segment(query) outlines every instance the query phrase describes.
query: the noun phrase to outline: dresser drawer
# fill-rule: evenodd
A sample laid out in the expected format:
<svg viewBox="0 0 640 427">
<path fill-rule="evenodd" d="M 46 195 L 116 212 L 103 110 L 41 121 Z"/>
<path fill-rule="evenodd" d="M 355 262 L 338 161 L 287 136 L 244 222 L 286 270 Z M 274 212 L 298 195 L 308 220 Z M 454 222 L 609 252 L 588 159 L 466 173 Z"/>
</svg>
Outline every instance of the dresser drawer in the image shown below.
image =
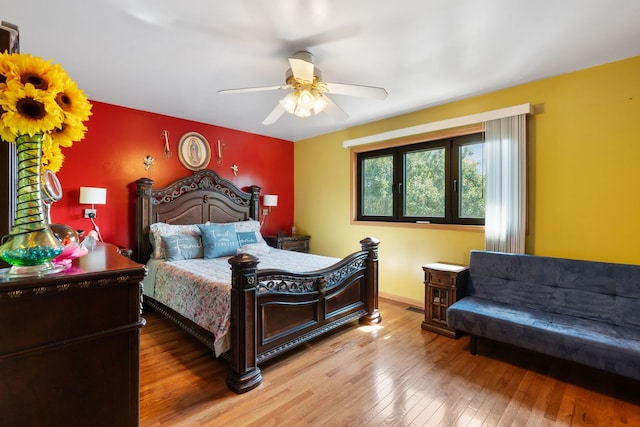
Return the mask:
<svg viewBox="0 0 640 427">
<path fill-rule="evenodd" d="M 442 272 L 430 270 L 429 275 L 429 281 L 431 284 L 443 286 L 451 286 L 455 284 L 455 276 L 447 272 Z"/>
<path fill-rule="evenodd" d="M 301 252 L 309 252 L 309 242 L 308 238 L 303 240 L 293 240 L 283 241 L 281 245 L 282 249 Z"/>
<path fill-rule="evenodd" d="M 264 236 L 265 240 L 271 246 L 280 249 L 309 253 L 309 244 L 310 236 L 306 235 L 302 235 L 288 236 L 281 235 L 277 236 Z"/>
</svg>

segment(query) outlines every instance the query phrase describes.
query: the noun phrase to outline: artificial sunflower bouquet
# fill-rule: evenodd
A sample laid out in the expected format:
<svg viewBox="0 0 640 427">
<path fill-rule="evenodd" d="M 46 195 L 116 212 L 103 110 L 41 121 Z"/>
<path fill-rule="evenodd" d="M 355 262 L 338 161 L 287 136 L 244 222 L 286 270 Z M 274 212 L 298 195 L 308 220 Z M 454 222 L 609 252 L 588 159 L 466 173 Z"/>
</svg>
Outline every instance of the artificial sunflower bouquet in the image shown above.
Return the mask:
<svg viewBox="0 0 640 427">
<path fill-rule="evenodd" d="M 48 169 L 56 173 L 61 167 L 64 159 L 61 148 L 71 147 L 74 142 L 83 139 L 87 129 L 84 123 L 91 114 L 91 105 L 87 98 L 61 66 L 28 54 L 8 53 L 0 53 L 0 138 L 11 143 L 23 135 L 42 135 L 42 169 Z"/>
<path fill-rule="evenodd" d="M 41 174 L 48 169 L 55 173 L 61 168 L 63 161 L 62 147 L 71 147 L 74 142 L 83 139 L 87 129 L 84 123 L 91 114 L 91 105 L 86 97 L 69 77 L 61 66 L 27 54 L 0 53 L 0 138 L 16 145 L 18 165 L 17 178 L 16 213 L 10 236 L 3 236 L 0 248 L 0 258 L 12 265 L 8 276 L 39 275 L 59 271 L 52 261 L 63 252 L 63 244 L 53 232 L 44 214 L 41 186 Z"/>
</svg>

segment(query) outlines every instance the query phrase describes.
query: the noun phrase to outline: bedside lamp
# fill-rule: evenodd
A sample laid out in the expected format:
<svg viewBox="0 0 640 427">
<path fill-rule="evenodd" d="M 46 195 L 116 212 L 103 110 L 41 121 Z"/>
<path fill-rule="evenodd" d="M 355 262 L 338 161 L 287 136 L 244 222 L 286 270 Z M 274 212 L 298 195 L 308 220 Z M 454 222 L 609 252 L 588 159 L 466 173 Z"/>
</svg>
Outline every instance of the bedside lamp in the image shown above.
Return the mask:
<svg viewBox="0 0 640 427">
<path fill-rule="evenodd" d="M 265 194 L 263 197 L 263 220 L 261 224 L 262 227 L 262 225 L 266 219 L 266 218 L 271 212 L 272 208 L 277 206 L 278 202 L 278 197 L 277 195 L 273 195 Z"/>
<path fill-rule="evenodd" d="M 90 219 L 98 236 L 98 240 L 103 242 L 103 240 L 98 227 L 95 221 L 96 213 L 95 204 L 106 204 L 106 188 L 86 187 L 80 187 L 80 197 L 79 204 L 90 204 L 92 205 L 91 209 L 85 209 L 84 213 L 84 217 Z"/>
</svg>

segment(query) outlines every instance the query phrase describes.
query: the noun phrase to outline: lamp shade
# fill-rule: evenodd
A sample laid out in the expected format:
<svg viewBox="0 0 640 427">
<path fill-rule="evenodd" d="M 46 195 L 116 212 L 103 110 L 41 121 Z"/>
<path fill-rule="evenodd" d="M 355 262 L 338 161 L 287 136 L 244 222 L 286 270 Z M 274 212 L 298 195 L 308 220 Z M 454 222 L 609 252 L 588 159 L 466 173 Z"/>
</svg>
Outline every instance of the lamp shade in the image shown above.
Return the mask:
<svg viewBox="0 0 640 427">
<path fill-rule="evenodd" d="M 276 195 L 269 195 L 265 194 L 263 198 L 263 206 L 268 207 L 272 207 L 277 206 L 278 200 L 278 196 Z"/>
<path fill-rule="evenodd" d="M 86 187 L 80 187 L 80 197 L 79 204 L 106 204 L 106 188 Z"/>
</svg>

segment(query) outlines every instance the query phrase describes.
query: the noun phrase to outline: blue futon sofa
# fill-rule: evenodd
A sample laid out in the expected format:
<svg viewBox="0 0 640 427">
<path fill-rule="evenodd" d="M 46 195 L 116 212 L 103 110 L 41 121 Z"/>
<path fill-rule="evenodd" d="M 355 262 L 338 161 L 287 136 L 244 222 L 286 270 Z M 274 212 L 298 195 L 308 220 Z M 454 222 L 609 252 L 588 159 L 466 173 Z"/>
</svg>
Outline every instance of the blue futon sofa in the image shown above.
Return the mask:
<svg viewBox="0 0 640 427">
<path fill-rule="evenodd" d="M 470 352 L 477 355 L 477 336 L 484 337 L 514 345 L 640 380 L 640 266 L 574 260 L 528 255 L 521 255 L 481 251 L 471 251 L 466 296 L 450 306 L 447 315 L 449 326 L 471 335 Z"/>
</svg>

